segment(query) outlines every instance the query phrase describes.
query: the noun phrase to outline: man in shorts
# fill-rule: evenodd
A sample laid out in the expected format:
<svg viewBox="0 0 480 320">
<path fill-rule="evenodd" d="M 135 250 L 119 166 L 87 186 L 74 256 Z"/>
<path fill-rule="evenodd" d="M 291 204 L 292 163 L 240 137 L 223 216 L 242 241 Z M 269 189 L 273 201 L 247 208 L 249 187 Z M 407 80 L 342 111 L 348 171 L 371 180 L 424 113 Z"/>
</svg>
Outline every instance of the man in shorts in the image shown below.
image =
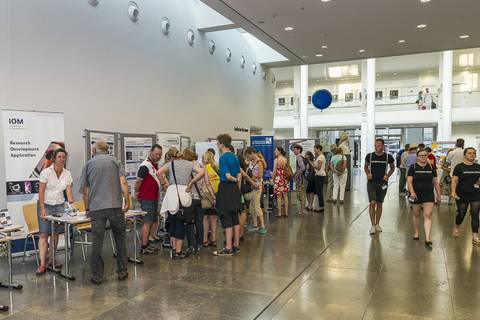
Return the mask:
<svg viewBox="0 0 480 320">
<path fill-rule="evenodd" d="M 372 225 L 369 233 L 372 235 L 378 232 L 383 232 L 379 224 L 382 213 L 382 208 L 388 187 L 388 180 L 395 170 L 395 160 L 391 155 L 384 152 L 384 146 L 385 144 L 383 139 L 380 138 L 375 140 L 375 152 L 366 155 L 364 170 L 368 178 L 367 189 L 369 200 L 369 212 Z"/>
<path fill-rule="evenodd" d="M 240 193 L 241 177 L 240 164 L 238 158 L 231 150 L 231 143 L 232 139 L 230 135 L 226 134 L 222 134 L 217 137 L 217 144 L 221 154 L 219 162 L 220 176 L 220 182 L 216 202 L 216 207 L 221 224 L 224 230 L 226 239 L 225 246 L 222 250 L 214 251 L 214 255 L 219 256 L 231 256 L 239 251 L 240 226 L 238 213 L 241 208 L 241 191 Z"/>
<path fill-rule="evenodd" d="M 156 234 L 158 226 L 158 219 L 159 181 L 156 173 L 158 170 L 158 164 L 162 156 L 162 147 L 156 143 L 151 149 L 149 156 L 139 167 L 135 184 L 135 190 L 136 198 L 140 201 L 141 209 L 148 213 L 143 217 L 144 223 L 141 232 L 141 254 L 150 254 L 159 251 L 157 247 L 149 243 L 149 239 L 150 235 L 154 240 L 159 240 Z"/>
</svg>

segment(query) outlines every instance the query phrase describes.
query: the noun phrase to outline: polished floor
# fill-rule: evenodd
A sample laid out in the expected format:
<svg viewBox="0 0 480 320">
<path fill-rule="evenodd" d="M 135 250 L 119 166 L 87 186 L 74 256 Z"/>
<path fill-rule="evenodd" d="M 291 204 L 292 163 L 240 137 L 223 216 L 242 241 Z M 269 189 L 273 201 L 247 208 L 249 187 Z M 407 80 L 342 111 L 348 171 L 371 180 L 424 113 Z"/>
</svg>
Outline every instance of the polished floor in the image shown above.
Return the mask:
<svg viewBox="0 0 480 320">
<path fill-rule="evenodd" d="M 434 211 L 433 238 L 433 250 L 426 250 L 422 241 L 416 242 L 412 240 L 411 214 L 403 198 L 399 198 L 395 182 L 389 190 L 382 221 L 383 233 L 372 237 L 368 234 L 369 224 L 365 186 L 361 177 L 356 176 L 353 189 L 342 206 L 329 206 L 325 214 L 291 215 L 290 219 L 279 219 L 271 215 L 268 235 L 248 234 L 240 254 L 234 257 L 213 257 L 210 249 L 182 261 L 169 261 L 167 250 L 144 258 L 146 264 L 136 267 L 129 265 L 130 278 L 124 282 L 117 282 L 114 272 L 114 262 L 107 244 L 105 248 L 107 278 L 103 285 L 95 286 L 90 283 L 89 266 L 76 255 L 72 272 L 78 279 L 72 283 L 51 274 L 40 277 L 34 276 L 35 264 L 31 259 L 23 263 L 21 258 L 14 260 L 14 279 L 24 284 L 23 292 L 0 289 L 0 303 L 10 305 L 10 312 L 0 314 L 1 319 L 267 319 L 480 319 L 480 252 L 470 242 L 469 221 L 463 226 L 460 238 L 456 240 L 451 236 L 454 208 L 444 205 Z M 1 261 L 0 279 L 6 278 L 6 263 Z"/>
</svg>

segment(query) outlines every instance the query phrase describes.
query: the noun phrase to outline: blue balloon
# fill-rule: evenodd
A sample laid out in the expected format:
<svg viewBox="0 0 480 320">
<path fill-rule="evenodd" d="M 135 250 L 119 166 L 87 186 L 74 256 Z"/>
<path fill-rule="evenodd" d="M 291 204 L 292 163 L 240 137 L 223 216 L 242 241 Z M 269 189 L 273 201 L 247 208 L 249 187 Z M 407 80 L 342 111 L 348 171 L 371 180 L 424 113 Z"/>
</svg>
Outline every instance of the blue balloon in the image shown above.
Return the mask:
<svg viewBox="0 0 480 320">
<path fill-rule="evenodd" d="M 312 104 L 317 108 L 321 110 L 323 110 L 327 108 L 331 105 L 333 99 L 332 95 L 328 90 L 324 89 L 320 89 L 315 92 L 312 97 Z"/>
</svg>

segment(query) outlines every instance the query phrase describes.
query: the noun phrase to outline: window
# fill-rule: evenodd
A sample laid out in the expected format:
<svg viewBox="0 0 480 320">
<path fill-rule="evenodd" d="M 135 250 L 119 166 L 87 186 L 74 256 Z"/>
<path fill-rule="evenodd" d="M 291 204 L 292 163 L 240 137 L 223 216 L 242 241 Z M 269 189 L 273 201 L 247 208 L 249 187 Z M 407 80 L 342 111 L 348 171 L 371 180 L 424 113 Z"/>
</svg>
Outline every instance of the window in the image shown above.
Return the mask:
<svg viewBox="0 0 480 320">
<path fill-rule="evenodd" d="M 278 105 L 281 106 L 285 106 L 286 103 L 285 98 L 278 98 Z"/>
<path fill-rule="evenodd" d="M 338 102 L 338 94 L 333 94 L 332 98 L 332 102 Z"/>
<path fill-rule="evenodd" d="M 345 93 L 345 102 L 352 102 L 353 100 L 353 93 Z"/>
<path fill-rule="evenodd" d="M 383 91 L 376 91 L 375 94 L 375 100 L 382 100 L 383 98 Z"/>
<path fill-rule="evenodd" d="M 391 101 L 393 99 L 398 99 L 399 95 L 399 91 L 397 90 L 390 90 L 390 97 Z"/>
<path fill-rule="evenodd" d="M 290 97 L 290 105 L 293 106 L 294 104 L 294 97 Z"/>
<path fill-rule="evenodd" d="M 312 102 L 312 96 L 308 96 L 308 104 L 310 105 Z"/>
</svg>

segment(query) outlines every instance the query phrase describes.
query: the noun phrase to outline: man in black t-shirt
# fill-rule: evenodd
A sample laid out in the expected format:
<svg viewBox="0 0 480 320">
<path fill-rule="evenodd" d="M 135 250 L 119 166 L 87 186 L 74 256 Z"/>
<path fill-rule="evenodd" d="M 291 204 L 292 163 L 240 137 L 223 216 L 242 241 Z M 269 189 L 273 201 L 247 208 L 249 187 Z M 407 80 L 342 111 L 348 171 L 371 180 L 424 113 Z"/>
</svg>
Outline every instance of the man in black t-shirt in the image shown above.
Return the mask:
<svg viewBox="0 0 480 320">
<path fill-rule="evenodd" d="M 375 151 L 366 156 L 364 170 L 368 178 L 367 189 L 369 200 L 369 212 L 372 225 L 369 233 L 372 235 L 378 232 L 382 232 L 379 222 L 382 214 L 382 206 L 388 187 L 388 180 L 395 170 L 395 160 L 391 155 L 384 152 L 384 140 L 380 138 L 375 140 Z"/>
</svg>

